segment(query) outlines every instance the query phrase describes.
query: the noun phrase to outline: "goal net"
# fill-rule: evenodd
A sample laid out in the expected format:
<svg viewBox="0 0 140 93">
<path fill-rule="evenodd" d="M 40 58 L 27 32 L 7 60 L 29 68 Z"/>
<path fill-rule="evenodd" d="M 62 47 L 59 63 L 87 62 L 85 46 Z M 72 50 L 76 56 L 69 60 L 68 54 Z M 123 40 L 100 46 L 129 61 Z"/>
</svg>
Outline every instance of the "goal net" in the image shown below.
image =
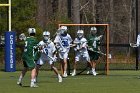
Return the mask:
<svg viewBox="0 0 140 93">
<path fill-rule="evenodd" d="M 73 40 L 77 37 L 76 34 L 79 29 L 82 30 L 84 30 L 84 36 L 87 40 L 87 37 L 90 33 L 90 28 L 92 27 L 96 27 L 97 29 L 97 36 L 102 35 L 104 36 L 100 39 L 100 45 L 99 43 L 100 51 L 96 51 L 99 52 L 100 56 L 96 63 L 96 72 L 100 74 L 104 74 L 108 75 L 109 73 L 109 62 L 111 55 L 109 53 L 109 25 L 107 24 L 59 24 L 59 27 L 63 26 L 67 26 L 68 28 L 68 32 L 71 36 Z M 68 72 L 69 74 L 72 73 L 73 69 L 73 67 L 75 56 L 75 52 L 73 48 L 73 46 L 70 50 L 69 55 L 68 68 Z M 87 74 L 88 69 L 87 62 L 83 62 L 79 61 L 81 62 L 77 62 L 77 74 Z"/>
</svg>

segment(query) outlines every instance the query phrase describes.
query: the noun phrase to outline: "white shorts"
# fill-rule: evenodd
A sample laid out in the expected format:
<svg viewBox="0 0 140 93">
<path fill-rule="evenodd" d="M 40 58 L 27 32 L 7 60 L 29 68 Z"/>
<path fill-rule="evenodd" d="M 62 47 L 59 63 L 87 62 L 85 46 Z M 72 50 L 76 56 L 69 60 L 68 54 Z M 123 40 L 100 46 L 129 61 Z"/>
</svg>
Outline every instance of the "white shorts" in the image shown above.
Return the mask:
<svg viewBox="0 0 140 93">
<path fill-rule="evenodd" d="M 68 52 L 60 52 L 59 54 L 59 58 L 62 59 L 68 59 Z"/>
<path fill-rule="evenodd" d="M 37 65 L 42 65 L 46 63 L 47 61 L 50 65 L 53 64 L 53 60 L 46 56 L 41 56 L 37 62 Z"/>
<path fill-rule="evenodd" d="M 81 52 L 83 53 L 77 52 L 75 58 L 76 63 L 78 61 L 86 62 L 90 62 L 90 58 L 88 52 L 83 52 L 85 53 Z"/>
</svg>

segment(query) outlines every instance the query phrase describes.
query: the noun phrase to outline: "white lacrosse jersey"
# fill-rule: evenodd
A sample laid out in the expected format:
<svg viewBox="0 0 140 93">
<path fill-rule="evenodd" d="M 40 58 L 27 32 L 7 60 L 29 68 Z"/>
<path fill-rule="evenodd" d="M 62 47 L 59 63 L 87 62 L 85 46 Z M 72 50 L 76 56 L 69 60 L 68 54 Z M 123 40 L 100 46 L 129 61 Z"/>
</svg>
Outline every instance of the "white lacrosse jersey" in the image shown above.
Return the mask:
<svg viewBox="0 0 140 93">
<path fill-rule="evenodd" d="M 88 63 L 90 60 L 89 55 L 87 49 L 87 42 L 86 37 L 85 39 L 84 37 L 80 39 L 76 38 L 75 37 L 74 44 L 76 44 L 75 50 L 76 52 L 75 61 L 77 61 L 75 62 L 80 61 L 80 58 L 83 62 L 84 60 L 85 59 Z M 84 59 L 83 60 L 83 58 L 84 58 Z"/>
<path fill-rule="evenodd" d="M 87 42 L 86 38 L 82 37 L 84 38 L 78 39 L 80 38 L 75 38 L 74 43 L 75 45 L 76 43 L 76 49 L 79 49 L 81 47 L 83 48 L 78 51 L 83 52 L 87 52 Z"/>
<path fill-rule="evenodd" d="M 137 46 L 139 46 L 140 44 L 140 33 L 137 37 Z"/>
<path fill-rule="evenodd" d="M 51 40 L 49 44 L 45 43 L 44 41 L 40 41 L 38 45 L 42 46 L 41 52 L 42 50 L 41 56 L 45 57 L 50 56 L 48 57 L 53 57 L 53 53 L 57 50 L 56 49 L 54 44 Z"/>
<path fill-rule="evenodd" d="M 68 34 L 65 36 L 57 35 L 54 41 L 54 43 L 58 44 L 56 45 L 57 49 L 58 47 L 62 49 L 61 53 L 62 52 L 64 52 L 69 51 L 71 42 L 72 42 L 72 39 L 70 35 Z"/>
</svg>

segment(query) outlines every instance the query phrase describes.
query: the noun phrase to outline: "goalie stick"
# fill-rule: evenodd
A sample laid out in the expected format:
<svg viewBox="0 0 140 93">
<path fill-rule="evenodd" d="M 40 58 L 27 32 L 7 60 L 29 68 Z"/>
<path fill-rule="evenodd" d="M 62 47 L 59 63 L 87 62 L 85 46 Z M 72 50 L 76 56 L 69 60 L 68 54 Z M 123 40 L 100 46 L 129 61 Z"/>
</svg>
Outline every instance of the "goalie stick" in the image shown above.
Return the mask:
<svg viewBox="0 0 140 93">
<path fill-rule="evenodd" d="M 108 57 L 110 60 L 112 58 L 111 54 L 108 54 L 107 56 L 107 54 L 100 51 L 96 51 L 89 47 L 88 50 L 95 52 Z"/>
</svg>

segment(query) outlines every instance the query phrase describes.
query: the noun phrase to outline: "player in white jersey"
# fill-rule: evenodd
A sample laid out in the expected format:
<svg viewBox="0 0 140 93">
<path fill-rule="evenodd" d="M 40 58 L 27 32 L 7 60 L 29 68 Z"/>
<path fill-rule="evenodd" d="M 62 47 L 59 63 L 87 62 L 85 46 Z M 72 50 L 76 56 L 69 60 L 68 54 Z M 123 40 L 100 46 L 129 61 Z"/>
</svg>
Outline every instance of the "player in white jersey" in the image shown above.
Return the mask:
<svg viewBox="0 0 140 93">
<path fill-rule="evenodd" d="M 139 46 L 140 44 L 140 33 L 137 37 L 137 46 Z"/>
<path fill-rule="evenodd" d="M 130 43 L 130 46 L 136 48 L 134 47 L 139 47 L 140 45 L 140 34 L 138 34 L 137 38 L 137 42 L 135 43 Z"/>
<path fill-rule="evenodd" d="M 38 74 L 39 69 L 46 61 L 49 62 L 49 63 L 51 67 L 57 75 L 60 83 L 61 81 L 62 83 L 62 78 L 58 72 L 57 68 L 55 67 L 53 63 L 56 61 L 56 56 L 55 55 L 56 49 L 54 44 L 50 39 L 50 32 L 46 31 L 44 31 L 43 34 L 43 40 L 39 42 L 38 46 L 39 48 L 40 53 L 41 51 L 41 55 L 38 61 L 37 62 L 36 71 L 37 69 L 37 76 Z"/>
<path fill-rule="evenodd" d="M 82 30 L 78 30 L 77 33 L 77 38 L 75 38 L 74 42 L 75 48 L 74 49 L 76 53 L 74 65 L 74 69 L 72 73 L 72 76 L 75 76 L 76 74 L 77 62 L 82 61 L 84 61 L 89 62 L 89 63 L 92 68 L 92 64 L 91 64 L 89 55 L 87 49 L 87 42 L 86 38 L 84 38 L 83 34 L 84 36 L 84 31 Z"/>
<path fill-rule="evenodd" d="M 61 64 L 63 72 L 62 75 L 63 73 L 63 77 L 67 77 L 67 66 L 68 54 L 70 49 L 70 45 L 72 41 L 72 40 L 71 36 L 67 33 L 67 26 L 62 26 L 59 28 L 60 32 L 59 30 L 59 34 L 57 34 L 56 38 L 55 36 L 54 44 L 55 43 L 58 50 L 59 56 L 59 57 L 62 61 Z"/>
</svg>

